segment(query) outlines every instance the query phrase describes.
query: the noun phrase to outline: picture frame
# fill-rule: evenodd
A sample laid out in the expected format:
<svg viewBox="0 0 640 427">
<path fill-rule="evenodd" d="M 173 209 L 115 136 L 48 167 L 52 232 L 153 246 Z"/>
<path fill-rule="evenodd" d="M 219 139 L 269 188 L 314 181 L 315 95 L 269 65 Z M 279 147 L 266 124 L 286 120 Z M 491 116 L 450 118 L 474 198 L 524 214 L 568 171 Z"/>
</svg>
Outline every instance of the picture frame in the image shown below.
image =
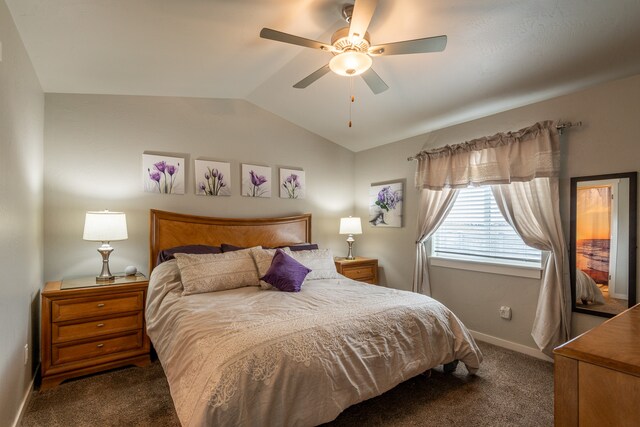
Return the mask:
<svg viewBox="0 0 640 427">
<path fill-rule="evenodd" d="M 305 199 L 306 188 L 305 171 L 285 168 L 280 168 L 279 179 L 279 192 L 280 198 L 291 199 Z"/>
<path fill-rule="evenodd" d="M 194 174 L 195 194 L 205 196 L 231 196 L 231 164 L 227 162 L 212 161 L 204 160 L 195 160 Z"/>
<path fill-rule="evenodd" d="M 402 180 L 371 184 L 369 192 L 369 216 L 368 221 L 371 226 L 381 228 L 390 227 L 395 228 L 402 227 L 403 221 L 403 211 L 404 181 Z"/>
<path fill-rule="evenodd" d="M 184 158 L 159 155 L 142 154 L 143 180 L 143 187 L 145 192 L 163 194 L 184 194 L 185 190 Z"/>
<path fill-rule="evenodd" d="M 250 164 L 242 164 L 241 168 L 242 186 L 242 195 L 246 197 L 267 198 L 271 198 L 271 167 L 262 166 Z"/>
</svg>

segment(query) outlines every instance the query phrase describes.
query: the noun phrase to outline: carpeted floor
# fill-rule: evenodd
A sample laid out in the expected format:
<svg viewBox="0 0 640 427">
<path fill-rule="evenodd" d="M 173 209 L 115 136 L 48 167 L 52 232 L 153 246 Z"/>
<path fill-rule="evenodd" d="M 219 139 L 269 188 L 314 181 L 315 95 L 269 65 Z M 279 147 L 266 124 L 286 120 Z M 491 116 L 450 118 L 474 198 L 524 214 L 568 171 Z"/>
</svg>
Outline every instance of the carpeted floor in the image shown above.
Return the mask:
<svg viewBox="0 0 640 427">
<path fill-rule="evenodd" d="M 553 426 L 553 364 L 485 343 L 479 342 L 485 358 L 477 376 L 468 376 L 464 367 L 460 364 L 454 374 L 444 375 L 440 369 L 433 370 L 431 378 L 419 376 L 405 382 L 380 396 L 350 407 L 328 426 Z M 23 419 L 22 426 L 72 427 L 81 426 L 179 426 L 164 374 L 159 363 L 155 362 L 148 368 L 126 368 L 66 382 L 55 388 L 44 392 L 35 391 Z"/>
</svg>

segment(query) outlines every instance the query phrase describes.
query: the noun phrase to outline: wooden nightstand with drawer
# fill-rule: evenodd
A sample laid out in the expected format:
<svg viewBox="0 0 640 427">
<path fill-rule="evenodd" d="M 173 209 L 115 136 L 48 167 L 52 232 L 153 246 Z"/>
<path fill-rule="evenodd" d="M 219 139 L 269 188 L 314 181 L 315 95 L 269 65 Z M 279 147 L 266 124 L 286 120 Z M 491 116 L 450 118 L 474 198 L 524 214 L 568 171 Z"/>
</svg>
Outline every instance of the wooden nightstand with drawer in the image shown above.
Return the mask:
<svg viewBox="0 0 640 427">
<path fill-rule="evenodd" d="M 120 277 L 105 284 L 96 284 L 95 277 L 91 277 L 53 282 L 48 282 L 42 293 L 41 329 L 42 373 L 41 390 L 53 387 L 66 379 L 127 365 L 147 366 L 150 362 L 150 343 L 145 331 L 144 312 L 148 281 L 143 275 Z"/>
<path fill-rule="evenodd" d="M 345 258 L 335 258 L 335 263 L 337 272 L 351 279 L 377 285 L 378 281 L 378 260 L 376 259 L 361 257 L 355 257 L 355 260 L 349 260 Z"/>
</svg>

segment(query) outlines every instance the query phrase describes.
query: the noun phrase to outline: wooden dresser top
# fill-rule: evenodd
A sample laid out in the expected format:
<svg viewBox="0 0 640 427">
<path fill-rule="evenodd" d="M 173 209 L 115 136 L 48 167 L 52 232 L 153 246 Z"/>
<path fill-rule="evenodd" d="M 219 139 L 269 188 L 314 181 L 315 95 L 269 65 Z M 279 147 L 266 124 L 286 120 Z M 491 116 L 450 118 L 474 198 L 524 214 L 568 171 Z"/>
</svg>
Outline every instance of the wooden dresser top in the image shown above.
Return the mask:
<svg viewBox="0 0 640 427">
<path fill-rule="evenodd" d="M 640 303 L 555 349 L 553 353 L 612 369 L 640 377 Z"/>
</svg>

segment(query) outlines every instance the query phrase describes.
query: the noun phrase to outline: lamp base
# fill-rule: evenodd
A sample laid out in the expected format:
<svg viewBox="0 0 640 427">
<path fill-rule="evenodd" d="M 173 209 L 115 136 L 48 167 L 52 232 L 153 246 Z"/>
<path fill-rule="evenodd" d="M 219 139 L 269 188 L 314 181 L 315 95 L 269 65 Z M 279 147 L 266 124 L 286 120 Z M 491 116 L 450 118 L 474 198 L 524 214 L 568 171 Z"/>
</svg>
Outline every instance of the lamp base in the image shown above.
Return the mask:
<svg viewBox="0 0 640 427">
<path fill-rule="evenodd" d="M 108 242 L 103 242 L 103 245 L 96 250 L 101 254 L 103 263 L 102 266 L 102 270 L 99 276 L 95 277 L 97 282 L 106 282 L 114 280 L 115 276 L 112 275 L 109 268 L 109 256 L 113 249 Z"/>
<path fill-rule="evenodd" d="M 349 235 L 348 239 L 347 237 L 348 249 L 348 254 L 346 258 L 345 259 L 349 260 L 353 260 L 355 259 L 354 255 L 353 257 L 352 248 L 354 240 L 352 235 Z"/>
</svg>

